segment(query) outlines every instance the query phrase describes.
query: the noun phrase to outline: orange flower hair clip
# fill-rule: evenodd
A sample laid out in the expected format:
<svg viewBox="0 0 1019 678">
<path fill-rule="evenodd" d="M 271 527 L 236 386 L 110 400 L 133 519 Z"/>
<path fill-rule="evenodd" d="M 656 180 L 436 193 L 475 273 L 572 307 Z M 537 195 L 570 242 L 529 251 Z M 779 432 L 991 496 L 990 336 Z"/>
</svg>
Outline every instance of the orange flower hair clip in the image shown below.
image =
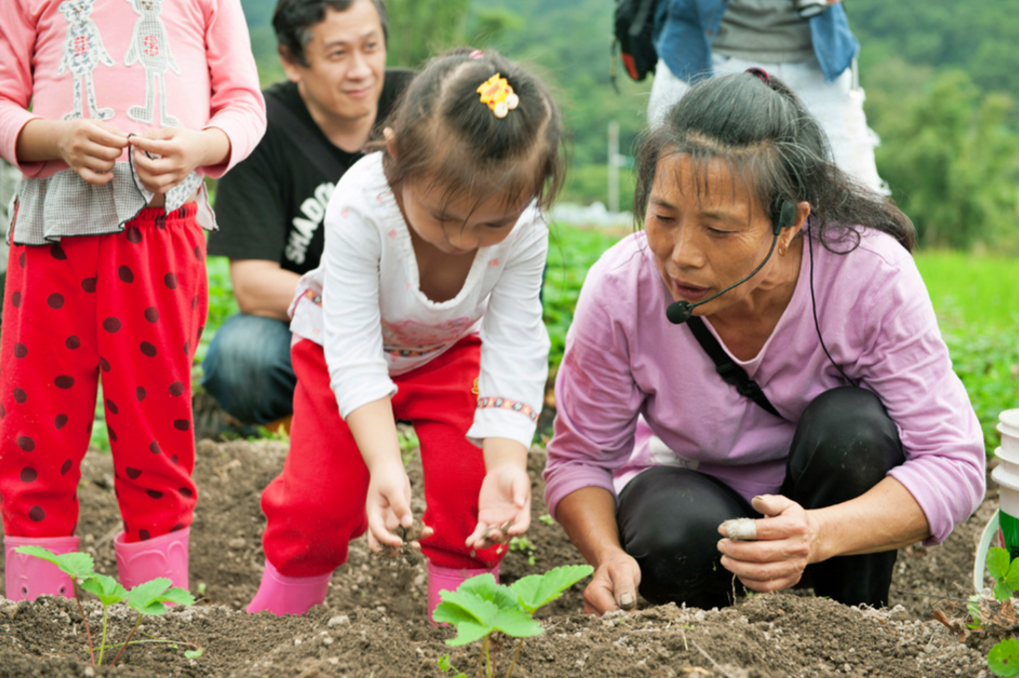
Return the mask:
<svg viewBox="0 0 1019 678">
<path fill-rule="evenodd" d="M 501 77 L 501 73 L 497 73 L 475 90 L 480 94 L 480 101 L 488 106 L 494 113 L 497 118 L 501 119 L 506 117 L 509 111 L 517 108 L 519 104 L 519 98 L 508 83 L 507 79 Z"/>
</svg>

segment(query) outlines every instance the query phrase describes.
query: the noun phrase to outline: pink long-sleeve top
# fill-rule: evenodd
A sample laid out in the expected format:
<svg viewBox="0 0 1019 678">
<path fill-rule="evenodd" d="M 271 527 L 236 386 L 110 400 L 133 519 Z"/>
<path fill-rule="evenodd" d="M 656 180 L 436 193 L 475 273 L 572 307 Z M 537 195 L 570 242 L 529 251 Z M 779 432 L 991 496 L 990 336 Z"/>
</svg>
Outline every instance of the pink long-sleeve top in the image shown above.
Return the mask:
<svg viewBox="0 0 1019 678">
<path fill-rule="evenodd" d="M 823 391 L 846 384 L 825 355 L 815 329 L 811 302 L 809 249 L 805 240 L 799 280 L 788 306 L 761 352 L 747 362 L 733 358 L 761 387 L 783 418 L 774 417 L 723 381 L 688 328 L 670 324 L 664 312 L 671 298 L 660 278 L 643 232 L 626 238 L 602 256 L 585 279 L 556 383 L 557 419 L 548 452 L 546 500 L 553 514 L 561 498 L 583 487 L 600 487 L 616 493 L 642 469 L 665 464 L 687 467 L 720 479 L 746 498 L 779 491 L 795 426 L 806 406 Z M 904 485 L 922 508 L 932 532 L 927 544 L 940 543 L 977 508 L 985 492 L 985 455 L 981 430 L 964 387 L 953 371 L 926 288 L 910 254 L 889 235 L 865 229 L 860 246 L 841 256 L 813 241 L 814 287 L 820 332 L 833 358 L 853 381 L 878 395 L 898 429 L 907 461 L 888 473 Z"/>
<path fill-rule="evenodd" d="M 220 165 L 200 168 L 200 173 L 217 178 L 250 153 L 265 131 L 265 109 L 240 0 L 1 0 L 0 5 L 0 156 L 21 168 L 26 179 L 47 182 L 34 185 L 34 189 L 82 192 L 63 160 L 19 164 L 15 154 L 17 137 L 31 119 L 64 120 L 83 117 L 110 123 L 128 134 L 162 127 L 180 127 L 199 130 L 215 126 L 229 137 L 231 150 L 228 160 Z M 126 150 L 117 163 L 115 184 L 131 179 Z M 28 196 L 29 208 L 43 201 L 39 196 Z"/>
</svg>

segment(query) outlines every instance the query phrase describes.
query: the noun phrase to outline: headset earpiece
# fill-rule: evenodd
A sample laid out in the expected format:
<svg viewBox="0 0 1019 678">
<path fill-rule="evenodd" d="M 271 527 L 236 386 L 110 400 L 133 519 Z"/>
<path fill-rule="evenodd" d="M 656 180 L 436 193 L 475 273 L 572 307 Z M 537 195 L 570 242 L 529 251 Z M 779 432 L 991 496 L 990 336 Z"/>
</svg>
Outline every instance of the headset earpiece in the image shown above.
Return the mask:
<svg viewBox="0 0 1019 678">
<path fill-rule="evenodd" d="M 773 224 L 773 235 L 779 236 L 784 228 L 789 228 L 795 224 L 797 216 L 797 204 L 780 196 L 776 198 L 773 208 L 773 213 L 775 216 Z"/>
</svg>

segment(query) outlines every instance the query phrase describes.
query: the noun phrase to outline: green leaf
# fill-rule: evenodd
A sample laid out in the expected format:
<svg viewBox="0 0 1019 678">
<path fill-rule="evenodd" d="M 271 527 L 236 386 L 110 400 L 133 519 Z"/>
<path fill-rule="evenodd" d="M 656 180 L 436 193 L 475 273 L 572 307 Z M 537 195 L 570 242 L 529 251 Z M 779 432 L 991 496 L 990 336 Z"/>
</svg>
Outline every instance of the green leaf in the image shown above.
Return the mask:
<svg viewBox="0 0 1019 678">
<path fill-rule="evenodd" d="M 159 615 L 165 613 L 165 606 L 159 601 L 172 586 L 172 580 L 165 578 L 157 578 L 134 587 L 129 593 L 128 602 L 131 607 L 140 613 L 146 615 Z"/>
<path fill-rule="evenodd" d="M 496 584 L 493 574 L 486 573 L 468 579 L 461 583 L 457 590 L 475 594 L 483 599 L 494 603 L 501 609 L 520 609 L 517 597 L 508 586 Z"/>
<path fill-rule="evenodd" d="M 559 597 L 568 588 L 593 573 L 594 568 L 588 565 L 570 565 L 555 568 L 542 575 L 531 575 L 524 577 L 512 584 L 510 588 L 517 597 L 520 606 L 526 611 L 531 613 Z"/>
<path fill-rule="evenodd" d="M 451 646 L 459 646 L 468 644 L 484 638 L 494 630 L 490 627 L 469 621 L 464 621 L 456 625 L 458 634 L 455 638 L 446 640 L 445 643 Z"/>
<path fill-rule="evenodd" d="M 1009 570 L 1010 561 L 1010 557 L 1009 553 L 1006 549 L 998 547 L 993 547 L 988 550 L 986 558 L 986 566 L 992 578 L 999 581 L 1003 579 Z"/>
<path fill-rule="evenodd" d="M 496 629 L 509 636 L 520 638 L 542 635 L 544 631 L 540 623 L 531 618 L 531 614 L 517 608 L 500 610 L 493 625 Z"/>
<path fill-rule="evenodd" d="M 121 602 L 126 598 L 128 594 L 127 590 L 114 579 L 105 575 L 96 574 L 82 583 L 82 589 L 96 595 L 105 607 Z"/>
<path fill-rule="evenodd" d="M 194 604 L 195 600 L 194 596 L 189 592 L 180 588 L 174 587 L 166 591 L 159 599 L 160 602 L 169 602 L 187 606 Z"/>
<path fill-rule="evenodd" d="M 440 669 L 444 672 L 448 672 L 452 667 L 448 653 L 447 655 L 443 655 L 437 660 L 437 664 Z"/>
<path fill-rule="evenodd" d="M 1000 642 L 991 648 L 988 657 L 988 664 L 991 670 L 996 674 L 1000 676 L 1010 677 L 1019 676 L 1019 640 L 1015 639 L 1008 639 Z"/>
<path fill-rule="evenodd" d="M 58 555 L 47 549 L 37 546 L 18 546 L 15 551 L 22 554 L 40 558 L 56 565 L 61 571 L 70 576 L 82 580 L 91 577 L 94 573 L 94 559 L 86 553 L 74 552 Z"/>
<path fill-rule="evenodd" d="M 202 656 L 205 651 L 201 649 L 196 650 L 189 650 L 184 652 L 184 656 L 190 659 L 197 658 Z"/>
<path fill-rule="evenodd" d="M 995 584 L 994 591 L 995 600 L 1002 602 L 1010 598 L 1012 594 L 1012 589 L 1010 589 L 1006 583 L 1000 581 Z"/>
<path fill-rule="evenodd" d="M 494 602 L 486 600 L 474 592 L 458 590 L 456 591 L 442 591 L 440 595 L 444 601 L 438 605 L 433 613 L 433 618 L 436 622 L 458 624 L 471 621 L 489 627 L 494 620 L 499 608 Z"/>
</svg>

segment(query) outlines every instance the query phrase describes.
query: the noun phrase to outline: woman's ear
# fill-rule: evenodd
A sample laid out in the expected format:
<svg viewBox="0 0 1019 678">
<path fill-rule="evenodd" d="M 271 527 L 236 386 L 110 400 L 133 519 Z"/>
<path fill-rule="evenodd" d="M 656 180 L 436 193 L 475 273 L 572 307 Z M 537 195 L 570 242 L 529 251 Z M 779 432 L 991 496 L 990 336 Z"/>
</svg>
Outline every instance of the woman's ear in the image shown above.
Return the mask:
<svg viewBox="0 0 1019 678">
<path fill-rule="evenodd" d="M 396 155 L 395 134 L 392 128 L 386 126 L 383 130 L 383 136 L 386 143 L 388 154 L 395 159 Z"/>
<path fill-rule="evenodd" d="M 796 218 L 792 225 L 783 229 L 779 237 L 778 247 L 782 250 L 787 249 L 795 237 L 799 234 L 811 212 L 811 207 L 809 203 L 805 201 L 801 201 L 796 204 Z"/>
</svg>

